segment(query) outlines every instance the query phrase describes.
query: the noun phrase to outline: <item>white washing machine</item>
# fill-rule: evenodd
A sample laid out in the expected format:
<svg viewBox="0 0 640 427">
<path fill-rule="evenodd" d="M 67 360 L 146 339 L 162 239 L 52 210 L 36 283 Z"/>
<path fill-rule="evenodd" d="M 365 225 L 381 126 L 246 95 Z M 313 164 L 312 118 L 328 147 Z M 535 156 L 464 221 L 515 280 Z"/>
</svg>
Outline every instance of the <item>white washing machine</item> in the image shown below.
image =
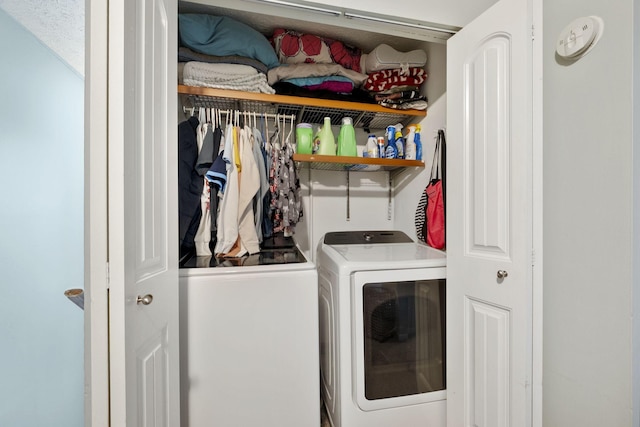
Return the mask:
<svg viewBox="0 0 640 427">
<path fill-rule="evenodd" d="M 180 272 L 180 315 L 182 418 L 182 427 L 237 426 L 319 427 L 320 423 L 317 274 L 314 264 L 307 261 L 297 248 L 281 250 L 268 250 L 245 258 L 230 260 L 200 259 L 184 265 Z"/>
<path fill-rule="evenodd" d="M 404 233 L 397 231 L 328 232 L 319 244 L 317 255 L 319 290 L 321 389 L 324 404 L 333 427 L 378 427 L 398 426 L 407 427 L 446 427 L 445 323 L 446 253 L 415 243 Z"/>
</svg>

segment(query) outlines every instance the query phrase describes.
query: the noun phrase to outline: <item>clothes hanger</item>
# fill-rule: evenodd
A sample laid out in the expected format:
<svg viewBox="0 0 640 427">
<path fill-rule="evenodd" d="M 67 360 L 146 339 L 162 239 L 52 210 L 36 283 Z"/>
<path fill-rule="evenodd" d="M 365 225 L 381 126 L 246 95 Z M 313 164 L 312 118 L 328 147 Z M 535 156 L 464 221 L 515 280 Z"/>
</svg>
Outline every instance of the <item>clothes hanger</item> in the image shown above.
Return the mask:
<svg viewBox="0 0 640 427">
<path fill-rule="evenodd" d="M 275 143 L 275 149 L 279 151 L 281 149 L 282 145 L 281 139 L 286 131 L 286 124 L 284 119 L 282 116 L 278 115 L 277 119 L 278 123 L 278 132 L 277 137 Z M 280 123 L 281 118 L 282 119 L 282 123 Z"/>
<path fill-rule="evenodd" d="M 241 160 L 240 155 L 240 143 L 239 139 L 240 135 L 239 136 L 240 127 L 239 125 L 240 113 L 238 110 L 234 110 L 233 113 L 235 124 L 233 131 L 234 133 L 233 137 L 234 161 L 236 167 L 238 172 L 241 172 L 242 168 Z"/>
<path fill-rule="evenodd" d="M 280 127 L 279 120 L 279 115 L 278 116 L 277 114 L 274 122 L 275 128 L 272 135 L 268 138 L 268 148 L 269 152 L 271 152 L 276 149 L 277 141 L 279 137 L 280 130 L 279 125 Z"/>
<path fill-rule="evenodd" d="M 294 115 L 290 115 L 290 122 L 291 120 L 289 132 L 287 135 L 286 140 L 285 142 L 289 145 L 291 145 L 291 136 L 294 126 L 294 119 L 295 119 Z"/>
</svg>

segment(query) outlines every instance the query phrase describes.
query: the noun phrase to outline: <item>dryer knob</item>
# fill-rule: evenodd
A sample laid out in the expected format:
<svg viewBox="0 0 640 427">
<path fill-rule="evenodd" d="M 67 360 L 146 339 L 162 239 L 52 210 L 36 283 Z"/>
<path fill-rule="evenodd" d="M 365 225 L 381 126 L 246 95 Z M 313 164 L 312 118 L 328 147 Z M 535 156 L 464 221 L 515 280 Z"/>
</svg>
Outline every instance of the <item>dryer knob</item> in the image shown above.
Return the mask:
<svg viewBox="0 0 640 427">
<path fill-rule="evenodd" d="M 365 241 L 369 242 L 370 241 L 373 239 L 373 235 L 369 233 L 364 233 L 363 236 Z"/>
</svg>

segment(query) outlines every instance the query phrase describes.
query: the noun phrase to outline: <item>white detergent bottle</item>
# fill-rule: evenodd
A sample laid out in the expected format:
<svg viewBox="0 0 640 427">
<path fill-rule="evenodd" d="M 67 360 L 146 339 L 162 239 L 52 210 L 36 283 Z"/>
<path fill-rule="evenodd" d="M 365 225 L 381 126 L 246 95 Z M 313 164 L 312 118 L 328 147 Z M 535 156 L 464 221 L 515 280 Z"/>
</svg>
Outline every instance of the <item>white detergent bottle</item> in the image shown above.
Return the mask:
<svg viewBox="0 0 640 427">
<path fill-rule="evenodd" d="M 415 137 L 416 125 L 408 125 L 408 133 L 405 139 L 405 159 L 410 160 L 416 160 L 416 150 Z"/>
<path fill-rule="evenodd" d="M 373 135 L 369 135 L 363 156 L 366 157 L 374 158 L 378 158 L 379 156 L 379 151 L 378 144 L 376 136 L 372 134 Z"/>
</svg>

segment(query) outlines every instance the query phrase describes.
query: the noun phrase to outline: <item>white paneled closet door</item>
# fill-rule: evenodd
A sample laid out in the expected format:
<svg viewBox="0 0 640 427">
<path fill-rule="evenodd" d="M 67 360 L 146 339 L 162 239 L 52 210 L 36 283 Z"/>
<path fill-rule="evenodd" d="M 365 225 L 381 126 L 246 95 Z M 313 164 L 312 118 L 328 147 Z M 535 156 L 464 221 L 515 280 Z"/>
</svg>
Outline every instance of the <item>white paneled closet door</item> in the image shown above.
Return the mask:
<svg viewBox="0 0 640 427">
<path fill-rule="evenodd" d="M 531 265 L 532 231 L 532 167 L 531 146 L 532 136 L 531 19 L 527 0 L 501 0 L 449 40 L 447 72 L 447 155 L 448 159 L 447 206 L 447 251 L 448 255 L 447 306 L 447 389 L 449 426 L 520 427 L 531 425 L 532 270 Z"/>
<path fill-rule="evenodd" d="M 180 426 L 179 379 L 177 212 L 177 133 L 176 102 L 177 2 L 173 0 L 109 0 L 108 126 L 109 240 L 110 390 L 111 426 Z"/>
</svg>

